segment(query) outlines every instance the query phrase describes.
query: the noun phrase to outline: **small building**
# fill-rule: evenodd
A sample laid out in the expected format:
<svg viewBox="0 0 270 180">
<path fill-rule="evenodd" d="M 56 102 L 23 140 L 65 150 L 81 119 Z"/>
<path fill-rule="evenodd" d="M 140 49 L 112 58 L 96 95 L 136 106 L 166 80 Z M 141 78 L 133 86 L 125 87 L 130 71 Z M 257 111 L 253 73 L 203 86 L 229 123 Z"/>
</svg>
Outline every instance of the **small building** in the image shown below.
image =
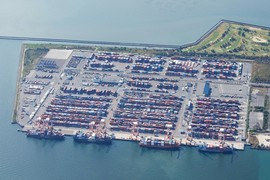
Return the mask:
<svg viewBox="0 0 270 180">
<path fill-rule="evenodd" d="M 206 97 L 210 97 L 211 93 L 211 89 L 209 81 L 206 81 L 205 84 L 203 93 L 205 96 Z"/>
<path fill-rule="evenodd" d="M 102 83 L 106 84 L 117 85 L 118 85 L 119 81 L 118 81 L 114 79 L 104 79 L 103 78 Z"/>
<path fill-rule="evenodd" d="M 263 112 L 250 112 L 249 117 L 249 129 L 254 129 L 254 130 L 258 129 L 262 129 L 263 127 Z"/>
<path fill-rule="evenodd" d="M 193 106 L 192 102 L 189 100 L 187 105 L 187 109 L 190 110 L 192 110 Z"/>
</svg>

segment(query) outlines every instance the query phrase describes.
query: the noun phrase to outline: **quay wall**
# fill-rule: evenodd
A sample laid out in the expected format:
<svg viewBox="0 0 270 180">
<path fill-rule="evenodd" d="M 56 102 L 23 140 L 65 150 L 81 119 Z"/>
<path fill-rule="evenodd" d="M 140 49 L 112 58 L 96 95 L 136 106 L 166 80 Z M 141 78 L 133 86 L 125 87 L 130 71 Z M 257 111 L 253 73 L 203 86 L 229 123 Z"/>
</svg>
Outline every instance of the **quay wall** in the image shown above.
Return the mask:
<svg viewBox="0 0 270 180">
<path fill-rule="evenodd" d="M 217 143 L 216 142 L 216 140 L 206 139 L 193 139 L 195 143 L 196 144 L 190 144 L 185 137 L 183 139 L 178 137 L 178 138 L 175 139 L 179 140 L 180 138 L 180 142 L 181 146 L 196 147 L 203 142 L 213 144 Z M 134 142 L 138 143 L 140 141 L 140 137 L 136 139 L 132 138 L 131 137 L 130 133 L 120 132 L 115 132 L 114 130 L 115 139 L 113 140 L 120 141 L 125 141 Z M 61 129 L 63 134 L 66 136 L 72 137 L 74 134 L 78 129 L 68 128 L 64 128 L 55 126 L 56 129 Z M 231 145 L 232 143 L 235 150 L 243 151 L 245 148 L 245 143 L 243 142 L 231 141 L 226 142 Z M 27 125 L 22 129 L 18 129 L 19 132 L 28 132 L 26 131 L 32 129 L 32 125 Z M 154 138 L 156 137 L 152 134 L 141 134 L 141 135 Z"/>
</svg>

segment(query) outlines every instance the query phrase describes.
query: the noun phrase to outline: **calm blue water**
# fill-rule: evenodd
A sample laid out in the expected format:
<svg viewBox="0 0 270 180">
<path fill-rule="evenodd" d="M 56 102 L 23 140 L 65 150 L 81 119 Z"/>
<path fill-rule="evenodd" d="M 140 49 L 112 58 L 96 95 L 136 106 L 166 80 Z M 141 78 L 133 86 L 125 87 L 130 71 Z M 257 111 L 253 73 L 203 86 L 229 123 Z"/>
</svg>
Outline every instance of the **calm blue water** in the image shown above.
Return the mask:
<svg viewBox="0 0 270 180">
<path fill-rule="evenodd" d="M 1 24 L 0 33 L 2 35 L 25 36 L 78 39 L 131 42 L 153 43 L 174 44 L 181 44 L 196 40 L 200 36 L 221 19 L 227 19 L 246 22 L 261 25 L 270 26 L 269 15 L 269 8 L 270 4 L 269 0 L 225 0 L 133 0 L 93 0 L 89 1 L 85 0 L 29 0 L 25 1 L 19 0 L 0 0 L 0 20 Z"/>
<path fill-rule="evenodd" d="M 270 179 L 269 167 L 270 157 L 269 152 L 247 150 L 243 152 L 237 152 L 236 156 L 218 155 L 209 156 L 200 154 L 195 149 L 184 148 L 179 152 L 143 151 L 135 143 L 115 142 L 110 148 L 93 145 L 77 145 L 69 138 L 64 142 L 53 142 L 28 139 L 22 134 L 16 131 L 18 127 L 10 124 L 15 93 L 16 79 L 21 45 L 21 41 L 10 41 L 0 40 L 0 82 L 1 86 L 0 97 L 1 106 L 0 111 L 0 179 L 20 179 L 24 180 L 39 179 L 155 179 L 199 179 L 242 180 Z M 49 0 L 45 1 L 31 0 L 26 1 L 12 0 L 6 1 L 0 0 L 0 20 L 1 24 L 0 35 L 26 36 L 60 38 L 115 41 L 175 44 L 181 44 L 195 40 L 222 18 L 270 26 L 269 1 L 263 0 L 259 2 L 248 0 L 244 2 L 239 0 L 229 0 L 225 1 L 217 0 L 139 0 L 135 1 L 125 0 L 117 0 L 108 2 L 104 0 L 93 0 L 88 2 L 80 0 L 75 1 L 67 0 Z"/>
</svg>

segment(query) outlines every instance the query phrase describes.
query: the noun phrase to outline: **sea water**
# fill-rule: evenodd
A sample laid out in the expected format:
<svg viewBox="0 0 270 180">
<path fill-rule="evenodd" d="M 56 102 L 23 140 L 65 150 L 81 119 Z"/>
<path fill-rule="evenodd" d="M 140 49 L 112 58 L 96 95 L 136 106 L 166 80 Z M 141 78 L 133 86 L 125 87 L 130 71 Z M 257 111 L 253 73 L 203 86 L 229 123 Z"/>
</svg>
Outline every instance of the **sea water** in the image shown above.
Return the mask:
<svg viewBox="0 0 270 180">
<path fill-rule="evenodd" d="M 113 146 L 84 145 L 74 144 L 71 137 L 62 142 L 44 141 L 26 138 L 24 134 L 17 132 L 18 126 L 11 124 L 14 98 L 21 46 L 22 41 L 14 41 L 0 40 L 0 47 L 0 133 L 0 179 L 20 179 L 24 180 L 39 179 L 146 179 L 199 179 L 242 180 L 270 179 L 269 167 L 270 157 L 269 152 L 252 150 L 248 148 L 243 152 L 237 152 L 233 155 L 209 155 L 200 153 L 194 148 L 183 148 L 178 152 L 147 150 L 139 149 L 138 144 L 130 142 L 113 142 Z M 260 1 L 218 0 L 140 0 L 133 1 L 129 0 L 116 0 L 112 1 L 98 0 L 85 1 L 57 0 L 37 1 L 1 0 L 0 17 L 1 24 L 0 35 L 77 39 L 130 42 L 169 44 L 183 44 L 195 40 L 221 19 L 228 19 L 261 25 L 270 26 L 270 14 L 268 9 L 270 2 L 265 0 Z"/>
</svg>

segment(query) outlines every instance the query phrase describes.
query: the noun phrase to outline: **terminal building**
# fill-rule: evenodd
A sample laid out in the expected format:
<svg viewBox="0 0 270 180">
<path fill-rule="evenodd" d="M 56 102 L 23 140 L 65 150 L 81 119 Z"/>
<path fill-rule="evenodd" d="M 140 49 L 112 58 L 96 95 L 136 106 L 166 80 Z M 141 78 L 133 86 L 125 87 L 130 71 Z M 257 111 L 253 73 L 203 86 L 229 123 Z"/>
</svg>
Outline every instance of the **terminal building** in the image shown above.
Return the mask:
<svg viewBox="0 0 270 180">
<path fill-rule="evenodd" d="M 206 81 L 205 84 L 203 93 L 205 96 L 206 97 L 210 97 L 211 93 L 211 89 L 209 81 Z"/>
</svg>

